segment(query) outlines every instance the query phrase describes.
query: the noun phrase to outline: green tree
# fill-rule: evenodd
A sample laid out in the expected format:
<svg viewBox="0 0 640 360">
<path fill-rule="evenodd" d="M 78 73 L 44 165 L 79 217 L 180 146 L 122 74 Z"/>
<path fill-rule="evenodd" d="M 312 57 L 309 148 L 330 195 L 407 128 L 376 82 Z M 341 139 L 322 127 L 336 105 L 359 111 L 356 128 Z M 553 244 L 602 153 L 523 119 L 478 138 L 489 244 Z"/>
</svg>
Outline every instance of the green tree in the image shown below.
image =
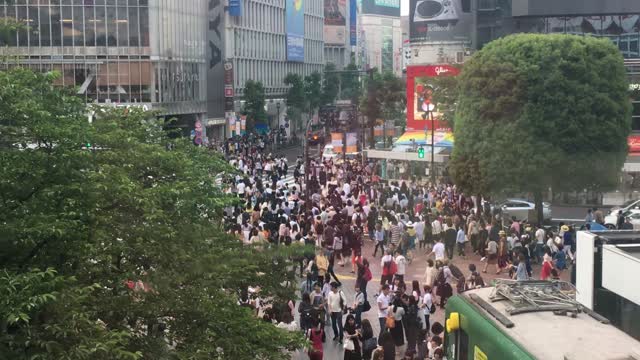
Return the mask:
<svg viewBox="0 0 640 360">
<path fill-rule="evenodd" d="M 237 238 L 227 234 L 221 226 L 222 209 L 237 202 L 215 186 L 214 175 L 233 171 L 222 157 L 192 144 L 186 139 L 170 139 L 163 130 L 164 122 L 139 109 L 95 108 L 96 115 L 92 123 L 87 122 L 85 105 L 71 92 L 52 86 L 55 75 L 17 69 L 0 73 L 0 246 L 0 358 L 15 359 L 203 359 L 234 358 L 287 359 L 286 350 L 302 346 L 302 335 L 281 330 L 255 317 L 249 308 L 238 306 L 239 295 L 250 286 L 261 286 L 261 297 L 279 303 L 294 297 L 295 276 L 291 259 L 302 253 L 301 247 L 281 250 L 243 246 Z"/>
<path fill-rule="evenodd" d="M 454 128 L 455 122 L 455 114 L 459 93 L 459 80 L 457 76 L 436 76 L 438 77 L 425 78 L 429 85 L 434 88 L 433 101 L 437 106 L 436 111 L 441 114 L 440 120 L 448 123 L 451 128 Z"/>
<path fill-rule="evenodd" d="M 303 114 L 306 110 L 306 103 L 305 84 L 303 79 L 299 74 L 289 73 L 284 80 L 285 85 L 289 86 L 286 99 L 287 107 L 287 114 L 290 119 L 295 121 L 296 128 L 300 128 L 302 112 Z"/>
<path fill-rule="evenodd" d="M 321 74 L 317 72 L 313 72 L 313 73 L 305 77 L 304 82 L 304 90 L 306 107 L 309 117 L 312 118 L 314 113 L 322 104 L 322 78 Z"/>
<path fill-rule="evenodd" d="M 396 120 L 400 114 L 403 114 L 406 107 L 406 89 L 404 81 L 390 72 L 380 73 L 376 71 L 373 75 L 367 78 L 366 85 L 367 91 L 362 97 L 360 101 L 360 107 L 361 111 L 367 118 L 367 126 L 370 133 L 369 137 L 371 149 L 375 146 L 374 131 L 375 121 L 380 118 L 386 120 Z"/>
<path fill-rule="evenodd" d="M 265 93 L 263 85 L 260 81 L 248 80 L 245 84 L 245 91 L 244 95 L 245 103 L 243 111 L 247 116 L 247 122 L 246 127 L 247 131 L 251 131 L 255 128 L 255 124 L 261 124 L 266 122 L 267 116 L 265 109 Z"/>
<path fill-rule="evenodd" d="M 322 98 L 321 105 L 326 105 L 333 104 L 336 99 L 337 99 L 340 88 L 340 78 L 339 73 L 335 72 L 337 69 L 334 63 L 329 63 L 325 65 L 324 74 L 324 78 L 322 82 Z"/>
<path fill-rule="evenodd" d="M 356 104 L 362 95 L 363 92 L 362 87 L 360 80 L 360 74 L 356 73 L 359 69 L 355 63 L 351 63 L 344 68 L 345 72 L 341 73 L 340 78 L 341 89 L 340 94 L 340 99 L 345 100 L 352 100 L 353 104 Z"/>
<path fill-rule="evenodd" d="M 467 193 L 532 193 L 537 209 L 538 219 L 542 219 L 542 193 L 551 188 L 558 191 L 589 189 L 603 190 L 614 187 L 617 183 L 618 175 L 627 154 L 627 137 L 630 131 L 630 106 L 626 76 L 622 55 L 613 43 L 605 39 L 564 35 L 539 35 L 524 34 L 511 36 L 489 43 L 466 63 L 460 77 L 458 105 L 455 120 L 455 144 L 450 165 L 452 177 Z"/>
</svg>

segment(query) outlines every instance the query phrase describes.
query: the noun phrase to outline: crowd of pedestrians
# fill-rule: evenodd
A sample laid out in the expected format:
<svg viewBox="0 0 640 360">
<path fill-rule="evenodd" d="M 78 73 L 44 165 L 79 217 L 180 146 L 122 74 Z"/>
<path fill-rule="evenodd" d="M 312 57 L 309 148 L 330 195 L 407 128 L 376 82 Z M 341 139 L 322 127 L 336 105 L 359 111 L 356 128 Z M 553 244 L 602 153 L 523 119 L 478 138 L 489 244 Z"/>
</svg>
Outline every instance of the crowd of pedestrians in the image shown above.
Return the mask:
<svg viewBox="0 0 640 360">
<path fill-rule="evenodd" d="M 542 270 L 537 278 L 544 280 L 556 278 L 574 261 L 575 228 L 562 224 L 556 232 L 511 219 L 505 219 L 483 199 L 466 196 L 453 185 L 445 182 L 434 184 L 403 179 L 384 181 L 377 176 L 380 165 L 373 161 L 364 162 L 360 159 L 344 162 L 327 159 L 312 159 L 307 170 L 301 158 L 290 165 L 285 157 L 269 154 L 262 140 L 248 138 L 225 145 L 225 152 L 239 173 L 224 185 L 225 191 L 241 198 L 240 205 L 225 209 L 225 223 L 228 231 L 244 243 L 268 246 L 286 246 L 301 242 L 317 249 L 300 260 L 301 294 L 298 306 L 299 328 L 312 342 L 308 354 L 311 359 L 322 359 L 324 345 L 330 338 L 344 348 L 344 359 L 438 359 L 443 357 L 442 325 L 429 319 L 454 293 L 486 285 L 481 274 L 490 271 L 519 280 L 534 278 L 532 263 L 540 264 Z M 264 318 L 287 327 L 296 316 L 295 299 L 277 311 L 264 312 Z M 417 253 L 429 255 L 422 281 L 405 279 L 405 275 Z M 337 267 L 350 271 L 356 279 L 353 297 L 347 297 L 335 272 Z M 472 254 L 481 258 L 482 270 L 471 263 L 464 272 L 455 265 L 456 259 L 464 259 Z M 374 331 L 371 322 L 361 316 L 368 311 L 377 311 L 379 331 Z M 381 271 L 373 275 L 370 264 L 379 260 Z M 362 253 L 366 241 L 371 243 L 374 250 L 369 254 Z M 375 278 L 375 294 L 367 293 L 367 285 Z"/>
</svg>

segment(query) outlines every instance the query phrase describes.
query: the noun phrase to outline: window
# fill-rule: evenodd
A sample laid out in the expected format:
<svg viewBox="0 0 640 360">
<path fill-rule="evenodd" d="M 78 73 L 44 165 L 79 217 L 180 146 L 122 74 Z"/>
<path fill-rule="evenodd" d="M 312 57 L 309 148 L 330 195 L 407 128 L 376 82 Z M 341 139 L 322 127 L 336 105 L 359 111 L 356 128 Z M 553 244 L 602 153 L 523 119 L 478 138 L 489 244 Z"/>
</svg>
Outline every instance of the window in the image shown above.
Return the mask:
<svg viewBox="0 0 640 360">
<path fill-rule="evenodd" d="M 469 359 L 469 340 L 468 336 L 464 330 L 458 329 L 456 337 L 456 359 Z"/>
</svg>

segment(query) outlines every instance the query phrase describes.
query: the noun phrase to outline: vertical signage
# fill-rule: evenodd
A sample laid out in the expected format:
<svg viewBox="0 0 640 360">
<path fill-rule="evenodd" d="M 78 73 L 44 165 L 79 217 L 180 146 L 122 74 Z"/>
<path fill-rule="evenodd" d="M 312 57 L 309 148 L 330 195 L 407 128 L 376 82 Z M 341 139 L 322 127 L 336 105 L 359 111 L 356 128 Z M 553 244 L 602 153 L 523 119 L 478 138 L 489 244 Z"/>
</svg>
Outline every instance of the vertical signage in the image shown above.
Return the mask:
<svg viewBox="0 0 640 360">
<path fill-rule="evenodd" d="M 229 60 L 224 62 L 224 87 L 225 107 L 225 111 L 233 111 L 233 99 L 235 95 L 234 92 L 234 71 L 233 62 Z"/>
<path fill-rule="evenodd" d="M 350 45 L 353 46 L 357 46 L 357 0 L 349 0 L 350 2 L 350 19 L 349 23 L 350 33 Z"/>
<path fill-rule="evenodd" d="M 286 0 L 286 17 L 287 47 L 287 60 L 295 62 L 304 62 L 304 0 Z"/>
<path fill-rule="evenodd" d="M 229 15 L 232 16 L 242 16 L 241 0 L 229 0 L 228 11 L 229 9 Z"/>
<path fill-rule="evenodd" d="M 208 118 L 223 118 L 224 114 L 224 105 L 225 100 L 223 82 L 224 71 L 223 60 L 224 38 L 223 39 L 224 27 L 224 5 L 222 1 L 218 0 L 209 0 L 208 5 L 207 59 L 207 106 L 207 114 Z"/>
<path fill-rule="evenodd" d="M 339 45 L 345 46 L 346 34 L 346 16 L 347 18 L 346 9 L 347 9 L 346 0 L 324 0 L 324 44 Z"/>
<path fill-rule="evenodd" d="M 431 80 L 435 77 L 446 76 L 456 76 L 460 73 L 460 69 L 456 67 L 448 65 L 415 65 L 407 67 L 406 75 L 407 81 L 407 129 L 412 130 L 423 130 L 431 127 L 431 121 L 425 121 L 422 117 L 430 108 L 431 100 L 434 90 Z M 448 128 L 448 124 L 440 122 L 441 114 L 437 112 L 437 106 L 433 113 L 435 129 Z"/>
</svg>

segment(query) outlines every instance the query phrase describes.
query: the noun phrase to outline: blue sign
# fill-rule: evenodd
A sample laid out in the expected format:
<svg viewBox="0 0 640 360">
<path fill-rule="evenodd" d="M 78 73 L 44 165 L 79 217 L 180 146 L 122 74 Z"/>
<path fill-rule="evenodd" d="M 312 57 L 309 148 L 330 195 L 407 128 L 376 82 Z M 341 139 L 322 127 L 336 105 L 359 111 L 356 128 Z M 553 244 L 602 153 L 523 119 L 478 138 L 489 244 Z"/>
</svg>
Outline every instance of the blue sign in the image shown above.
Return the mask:
<svg viewBox="0 0 640 360">
<path fill-rule="evenodd" d="M 349 23 L 350 29 L 350 45 L 353 46 L 357 46 L 357 0 L 350 0 L 350 19 Z"/>
<path fill-rule="evenodd" d="M 304 62 L 304 0 L 286 0 L 286 21 L 287 43 L 287 61 Z"/>
<path fill-rule="evenodd" d="M 238 16 L 236 17 L 242 16 L 241 0 L 229 0 L 228 11 L 230 16 Z"/>
</svg>

